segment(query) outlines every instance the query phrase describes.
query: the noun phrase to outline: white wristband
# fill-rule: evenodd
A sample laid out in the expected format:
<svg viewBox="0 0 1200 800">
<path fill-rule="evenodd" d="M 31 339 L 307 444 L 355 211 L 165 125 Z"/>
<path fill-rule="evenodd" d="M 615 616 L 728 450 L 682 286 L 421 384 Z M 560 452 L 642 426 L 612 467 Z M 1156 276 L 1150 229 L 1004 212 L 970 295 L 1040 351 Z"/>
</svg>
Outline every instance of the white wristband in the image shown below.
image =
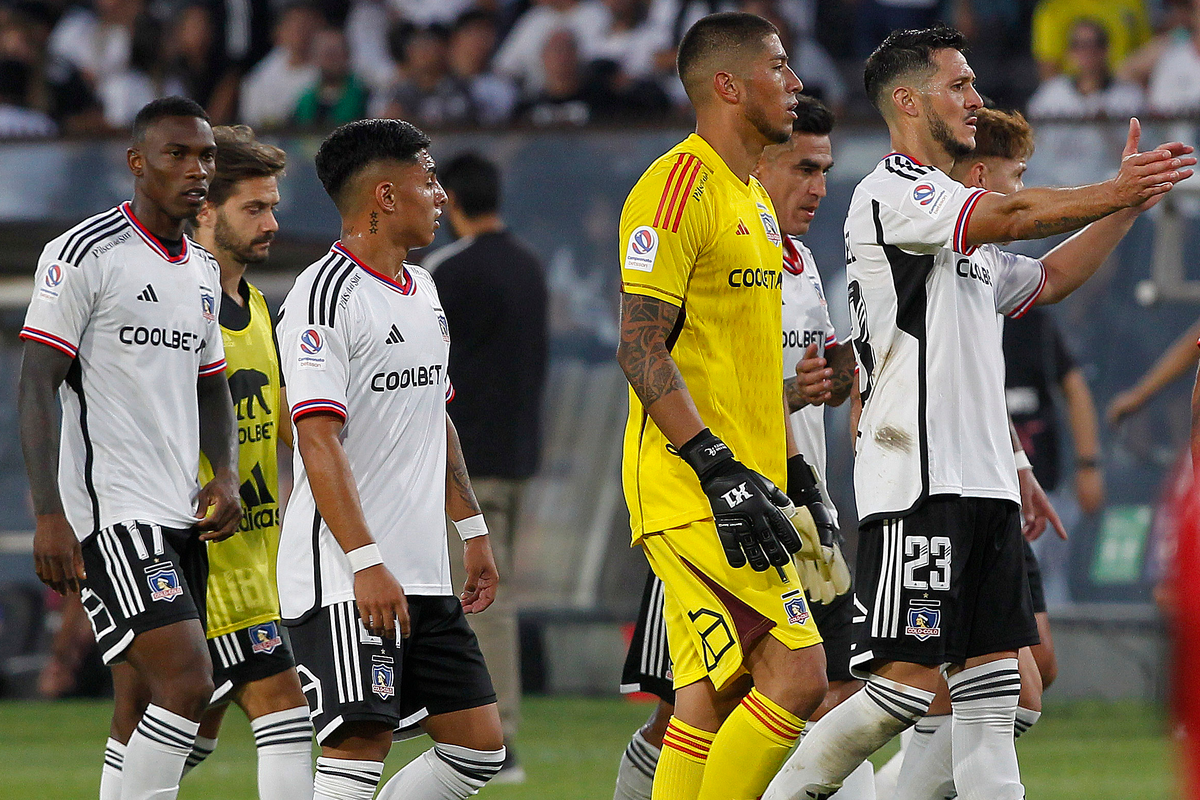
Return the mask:
<svg viewBox="0 0 1200 800">
<path fill-rule="evenodd" d="M 345 554 L 353 572 L 357 572 L 372 566 L 384 563 L 379 549 L 377 543 L 372 543 L 360 547 L 348 552 Z"/>
<path fill-rule="evenodd" d="M 1017 471 L 1028 469 L 1032 470 L 1032 465 L 1027 455 L 1024 450 L 1018 450 L 1014 452 L 1014 458 L 1016 462 L 1016 467 Z"/>
<path fill-rule="evenodd" d="M 486 535 L 489 533 L 482 513 L 458 521 L 454 521 L 454 525 L 460 537 L 464 542 L 475 537 Z"/>
</svg>

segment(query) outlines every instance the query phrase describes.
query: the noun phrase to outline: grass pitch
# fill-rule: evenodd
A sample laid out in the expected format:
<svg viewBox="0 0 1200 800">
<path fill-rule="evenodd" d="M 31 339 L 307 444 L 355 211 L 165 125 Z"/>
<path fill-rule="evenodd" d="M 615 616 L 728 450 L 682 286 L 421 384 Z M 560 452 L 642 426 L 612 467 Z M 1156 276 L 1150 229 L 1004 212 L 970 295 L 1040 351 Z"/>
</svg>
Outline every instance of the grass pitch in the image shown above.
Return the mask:
<svg viewBox="0 0 1200 800">
<path fill-rule="evenodd" d="M 1019 742 L 1023 778 L 1031 800 L 1164 799 L 1175 796 L 1167 722 L 1159 709 L 1145 703 L 1051 703 L 1041 721 Z M 529 698 L 525 703 L 518 751 L 529 777 L 525 785 L 486 787 L 480 796 L 497 800 L 555 798 L 559 800 L 609 800 L 617 764 L 628 738 L 649 713 L 650 706 L 618 699 L 568 698 Z M 106 702 L 0 702 L 0 796 L 9 800 L 83 800 L 96 797 L 110 705 Z M 228 713 L 217 751 L 183 782 L 179 800 L 252 800 L 257 797 L 253 740 L 246 719 L 235 709 Z M 395 746 L 389 758 L 385 779 L 430 744 L 425 737 Z M 895 745 L 879 754 L 881 759 L 891 754 Z"/>
</svg>

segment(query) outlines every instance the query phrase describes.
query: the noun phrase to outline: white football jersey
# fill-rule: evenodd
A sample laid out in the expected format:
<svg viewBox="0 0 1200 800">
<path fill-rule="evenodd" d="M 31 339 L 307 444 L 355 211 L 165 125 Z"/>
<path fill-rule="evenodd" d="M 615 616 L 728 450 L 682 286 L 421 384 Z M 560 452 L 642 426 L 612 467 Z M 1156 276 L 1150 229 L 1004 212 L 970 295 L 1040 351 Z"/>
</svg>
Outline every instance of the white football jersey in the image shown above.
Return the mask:
<svg viewBox="0 0 1200 800">
<path fill-rule="evenodd" d="M 1042 262 L 989 246 L 966 248 L 964 236 L 972 212 L 985 190 L 967 188 L 940 171 L 893 152 L 856 186 L 845 225 L 848 295 L 863 405 L 856 442 L 855 485 L 859 518 L 866 521 L 906 513 L 929 496 L 941 494 L 1020 500 L 1005 404 L 1001 314 L 1018 317 L 1032 305 L 1046 282 Z"/>
<path fill-rule="evenodd" d="M 818 356 L 824 357 L 826 347 L 839 344 L 830 316 L 821 280 L 812 252 L 797 238 L 789 235 L 784 238 L 784 267 L 782 287 L 783 357 L 784 379 L 794 378 L 796 365 L 804 357 L 807 346 L 816 342 Z M 837 514 L 825 485 L 826 465 L 826 444 L 823 405 L 815 406 L 808 405 L 790 414 L 790 420 L 796 443 L 806 462 L 816 469 L 825 503 L 836 521 Z"/>
<path fill-rule="evenodd" d="M 452 595 L 445 522 L 447 435 L 446 403 L 453 393 L 446 373 L 450 343 L 448 327 L 431 275 L 419 266 L 406 265 L 395 282 L 361 263 L 338 242 L 327 256 L 302 271 L 282 306 L 277 334 L 293 422 L 310 413 L 329 412 L 345 418 L 341 441 L 354 476 L 365 519 L 385 563 L 408 595 Z M 293 458 L 294 487 L 282 524 L 277 570 L 283 619 L 294 624 L 324 606 L 353 598 L 353 574 L 344 553 L 318 511 L 299 448 Z"/>
<path fill-rule="evenodd" d="M 120 521 L 141 520 L 179 529 L 194 525 L 200 445 L 197 377 L 224 373 L 225 360 L 218 318 L 220 291 L 218 264 L 210 254 L 184 237 L 180 255 L 173 257 L 135 218 L 128 202 L 80 223 L 46 245 L 38 262 L 34 292 L 20 337 L 52 346 L 75 359 L 59 392 L 62 414 L 58 481 L 66 514 L 78 540 Z"/>
</svg>

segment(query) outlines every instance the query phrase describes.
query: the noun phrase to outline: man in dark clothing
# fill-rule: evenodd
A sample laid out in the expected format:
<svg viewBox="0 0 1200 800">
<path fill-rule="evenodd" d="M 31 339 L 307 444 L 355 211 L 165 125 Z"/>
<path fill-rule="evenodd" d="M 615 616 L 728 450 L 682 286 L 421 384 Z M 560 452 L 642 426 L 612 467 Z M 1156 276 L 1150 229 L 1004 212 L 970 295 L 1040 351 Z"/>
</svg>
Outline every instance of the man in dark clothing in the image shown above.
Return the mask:
<svg viewBox="0 0 1200 800">
<path fill-rule="evenodd" d="M 540 449 L 540 409 L 548 355 L 547 298 L 544 271 L 537 257 L 507 230 L 499 213 L 500 177 L 496 166 L 477 154 L 467 152 L 440 168 L 438 177 L 448 196 L 446 209 L 458 241 L 428 256 L 423 265 L 433 274 L 453 339 L 448 369 L 456 393 L 448 411 L 458 431 L 465 457 L 471 465 L 472 483 L 491 532 L 493 552 L 502 575 L 511 575 L 519 500 L 524 481 L 536 472 Z M 518 645 L 515 605 L 511 591 L 498 599 L 487 612 L 471 619 L 495 684 L 509 758 L 492 783 L 520 782 L 525 774 L 516 763 L 510 741 L 517 729 L 520 694 Z"/>
</svg>

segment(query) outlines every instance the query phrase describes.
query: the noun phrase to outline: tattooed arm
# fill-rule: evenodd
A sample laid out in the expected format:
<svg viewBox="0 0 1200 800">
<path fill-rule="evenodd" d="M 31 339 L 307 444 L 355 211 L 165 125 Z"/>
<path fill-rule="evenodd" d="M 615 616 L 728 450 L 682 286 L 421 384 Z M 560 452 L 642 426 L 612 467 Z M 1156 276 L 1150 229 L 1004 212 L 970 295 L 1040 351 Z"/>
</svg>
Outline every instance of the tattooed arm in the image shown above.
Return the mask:
<svg viewBox="0 0 1200 800">
<path fill-rule="evenodd" d="M 821 405 L 840 406 L 849 396 L 854 377 L 856 362 L 852 346 L 847 342 L 827 347 L 823 358 L 816 355 L 816 344 L 811 344 L 806 350 L 804 358 L 796 364 L 796 376 L 784 380 L 785 397 L 790 411 L 794 412 L 808 405 Z"/>
<path fill-rule="evenodd" d="M 635 393 L 650 416 L 672 445 L 680 447 L 706 427 L 666 346 L 666 341 L 680 319 L 681 308 L 648 296 L 624 293 L 621 297 L 620 342 L 616 357 Z"/>
<path fill-rule="evenodd" d="M 1178 142 L 1160 145 L 1156 150 L 1137 153 L 1140 125 L 1132 119 L 1120 170 L 1115 177 L 1099 184 L 1064 189 L 1046 188 L 1023 189 L 1008 195 L 988 193 L 979 200 L 969 218 L 965 237 L 966 245 L 973 246 L 988 243 L 1040 238 L 1076 230 L 1119 210 L 1150 205 L 1176 183 L 1189 177 L 1196 160 L 1188 156 L 1193 149 Z"/>
<path fill-rule="evenodd" d="M 494 601 L 499 581 L 498 572 L 490 545 L 490 535 L 484 534 L 467 539 L 464 544 L 464 561 L 466 579 L 460 600 L 465 613 L 477 613 L 486 609 Z M 482 513 L 471 484 L 456 429 L 448 413 L 446 417 L 447 444 L 446 510 L 452 521 L 459 522 Z"/>
</svg>

